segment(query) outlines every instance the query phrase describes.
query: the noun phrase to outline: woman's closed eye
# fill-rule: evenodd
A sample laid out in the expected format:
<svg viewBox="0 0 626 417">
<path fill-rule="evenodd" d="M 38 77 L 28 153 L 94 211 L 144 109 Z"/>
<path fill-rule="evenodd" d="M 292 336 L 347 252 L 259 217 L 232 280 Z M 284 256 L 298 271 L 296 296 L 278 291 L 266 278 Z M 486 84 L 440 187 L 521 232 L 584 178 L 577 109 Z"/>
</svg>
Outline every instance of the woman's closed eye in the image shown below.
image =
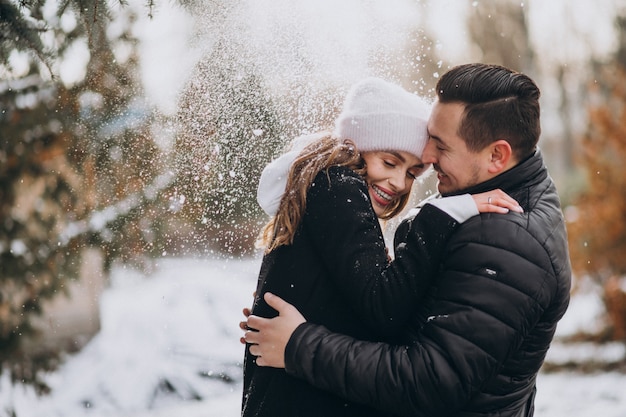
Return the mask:
<svg viewBox="0 0 626 417">
<path fill-rule="evenodd" d="M 412 167 L 408 172 L 407 170 L 407 176 L 413 179 L 414 180 L 418 178 L 420 174 L 424 171 L 426 165 L 422 164 L 417 166 Z"/>
</svg>

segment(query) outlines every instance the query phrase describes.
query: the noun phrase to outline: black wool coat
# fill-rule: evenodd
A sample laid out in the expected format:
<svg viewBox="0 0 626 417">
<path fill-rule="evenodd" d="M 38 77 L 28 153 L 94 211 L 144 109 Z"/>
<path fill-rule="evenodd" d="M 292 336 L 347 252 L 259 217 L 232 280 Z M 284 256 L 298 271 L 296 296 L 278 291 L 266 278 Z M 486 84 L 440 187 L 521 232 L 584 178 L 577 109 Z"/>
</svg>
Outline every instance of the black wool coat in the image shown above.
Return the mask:
<svg viewBox="0 0 626 417">
<path fill-rule="evenodd" d="M 456 228 L 444 245 L 432 286 L 418 303 L 417 311 L 404 333 L 404 344 L 397 345 L 360 341 L 309 322 L 298 327 L 286 347 L 286 372 L 346 398 L 403 416 L 528 417 L 533 415 L 536 377 L 555 333 L 556 325 L 568 307 L 571 273 L 565 226 L 556 190 L 538 150 L 534 155 L 498 177 L 462 192 L 477 193 L 500 187 L 520 203 L 525 213 L 494 214 L 484 213 L 472 218 Z M 423 226 L 415 222 L 403 224 L 396 234 L 397 244 L 403 242 Z M 416 218 L 426 214 L 423 210 Z"/>
<path fill-rule="evenodd" d="M 438 262 L 436 256 L 449 234 L 458 225 L 452 218 L 432 206 L 428 206 L 433 222 L 422 226 L 423 232 L 410 238 L 399 253 L 411 253 L 389 266 L 379 221 L 374 213 L 365 181 L 352 170 L 344 167 L 332 167 L 317 175 L 307 194 L 306 210 L 291 245 L 282 246 L 264 256 L 258 281 L 257 292 L 252 311 L 254 315 L 273 318 L 277 313 L 263 301 L 263 294 L 268 291 L 278 295 L 298 308 L 307 320 L 325 325 L 328 329 L 364 340 L 395 340 L 416 308 L 416 301 L 423 295 Z M 282 369 L 258 367 L 247 348 L 244 363 L 244 389 L 242 407 L 242 416 L 294 417 L 303 416 L 378 416 L 387 414 L 370 407 L 362 406 L 289 375 Z M 423 239 L 431 240 L 433 244 L 426 247 Z M 410 276 L 410 281 L 406 282 L 403 276 Z"/>
</svg>

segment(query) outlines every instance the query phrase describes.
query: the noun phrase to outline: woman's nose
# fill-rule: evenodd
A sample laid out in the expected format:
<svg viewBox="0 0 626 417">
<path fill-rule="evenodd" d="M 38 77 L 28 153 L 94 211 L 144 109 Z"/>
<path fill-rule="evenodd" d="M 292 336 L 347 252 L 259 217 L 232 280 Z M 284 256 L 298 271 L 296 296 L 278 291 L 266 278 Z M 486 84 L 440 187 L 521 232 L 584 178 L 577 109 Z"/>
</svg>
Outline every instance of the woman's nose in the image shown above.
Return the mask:
<svg viewBox="0 0 626 417">
<path fill-rule="evenodd" d="M 406 174 L 400 170 L 398 172 L 388 178 L 388 181 L 394 192 L 398 193 L 402 193 L 406 190 L 407 184 L 406 178 L 408 178 Z"/>
</svg>

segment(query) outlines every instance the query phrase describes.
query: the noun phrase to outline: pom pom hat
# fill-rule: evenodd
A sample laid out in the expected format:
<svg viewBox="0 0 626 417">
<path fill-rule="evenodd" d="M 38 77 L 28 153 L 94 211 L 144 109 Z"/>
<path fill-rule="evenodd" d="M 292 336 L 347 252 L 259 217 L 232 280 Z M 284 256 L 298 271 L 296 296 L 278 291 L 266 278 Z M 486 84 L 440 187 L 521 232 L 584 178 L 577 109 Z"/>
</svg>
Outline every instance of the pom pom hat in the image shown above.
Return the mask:
<svg viewBox="0 0 626 417">
<path fill-rule="evenodd" d="M 335 124 L 334 135 L 341 139 L 351 139 L 354 143 L 360 152 L 389 150 L 405 151 L 420 157 L 428 139 L 427 124 L 431 109 L 431 104 L 414 94 L 408 92 L 399 86 L 379 78 L 369 77 L 352 86 L 345 99 L 343 109 Z"/>
</svg>

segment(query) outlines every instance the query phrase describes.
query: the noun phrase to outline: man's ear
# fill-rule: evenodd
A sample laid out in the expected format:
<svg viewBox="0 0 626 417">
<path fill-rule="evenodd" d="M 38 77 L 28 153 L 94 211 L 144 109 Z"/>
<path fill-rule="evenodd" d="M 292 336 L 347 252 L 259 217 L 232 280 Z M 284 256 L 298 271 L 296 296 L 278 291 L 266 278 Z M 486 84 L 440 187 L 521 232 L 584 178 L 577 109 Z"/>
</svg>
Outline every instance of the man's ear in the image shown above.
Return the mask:
<svg viewBox="0 0 626 417">
<path fill-rule="evenodd" d="M 491 174 L 498 174 L 507 170 L 514 165 L 513 151 L 509 143 L 506 140 L 502 139 L 496 141 L 489 145 L 490 151 L 490 158 L 488 170 Z"/>
</svg>

